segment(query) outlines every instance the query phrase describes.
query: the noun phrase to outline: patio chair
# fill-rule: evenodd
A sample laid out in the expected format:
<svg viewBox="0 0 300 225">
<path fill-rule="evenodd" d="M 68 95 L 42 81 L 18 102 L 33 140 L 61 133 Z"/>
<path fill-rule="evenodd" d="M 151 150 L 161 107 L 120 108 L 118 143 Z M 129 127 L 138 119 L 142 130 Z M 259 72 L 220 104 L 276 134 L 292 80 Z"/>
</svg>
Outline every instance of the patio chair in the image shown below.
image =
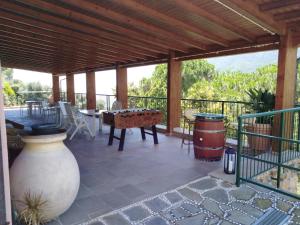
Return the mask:
<svg viewBox="0 0 300 225">
<path fill-rule="evenodd" d="M 41 106 L 42 116 L 47 122 L 49 119 L 51 115 L 53 117 L 56 116 L 56 107 L 49 106 L 48 102 L 49 101 L 46 100 L 42 101 Z"/>
<path fill-rule="evenodd" d="M 122 103 L 119 101 L 117 100 L 113 102 L 111 109 L 114 110 L 119 110 L 123 108 Z"/>
<path fill-rule="evenodd" d="M 83 131 L 87 131 L 91 138 L 94 138 L 94 135 L 89 126 L 85 118 L 79 111 L 74 108 L 72 108 L 71 104 L 67 102 L 59 102 L 60 107 L 63 117 L 62 126 L 66 128 L 67 129 L 67 133 L 71 133 L 69 140 L 72 140 L 73 138 L 78 132 Z"/>
<path fill-rule="evenodd" d="M 182 136 L 182 140 L 181 147 L 183 147 L 183 145 L 188 145 L 188 152 L 190 152 L 190 145 L 191 145 L 193 141 L 190 139 L 191 133 L 191 129 L 192 131 L 195 122 L 195 118 L 196 117 L 192 116 L 200 110 L 194 109 L 185 109 L 183 113 L 183 123 Z M 188 129 L 188 133 L 185 133 L 186 129 L 185 128 L 187 124 Z M 186 140 L 187 138 L 187 142 Z"/>
</svg>

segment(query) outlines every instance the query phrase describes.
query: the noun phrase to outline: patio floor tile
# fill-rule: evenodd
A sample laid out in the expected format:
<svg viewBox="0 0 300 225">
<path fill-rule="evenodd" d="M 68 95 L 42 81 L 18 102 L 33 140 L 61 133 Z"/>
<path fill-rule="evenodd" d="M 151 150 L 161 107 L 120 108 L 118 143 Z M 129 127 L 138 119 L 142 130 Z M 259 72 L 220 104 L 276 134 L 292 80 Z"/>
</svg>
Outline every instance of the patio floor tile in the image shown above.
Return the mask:
<svg viewBox="0 0 300 225">
<path fill-rule="evenodd" d="M 150 216 L 151 215 L 150 212 L 141 206 L 134 206 L 134 207 L 124 210 L 123 212 L 130 220 L 131 221 L 139 221 L 144 219 Z"/>
<path fill-rule="evenodd" d="M 141 196 L 146 194 L 146 193 L 137 187 L 133 185 L 129 184 L 127 185 L 126 185 L 116 188 L 116 191 L 118 191 L 124 195 L 128 198 L 130 199 L 134 199 Z"/>
<path fill-rule="evenodd" d="M 168 204 L 168 203 L 157 197 L 151 200 L 145 201 L 145 205 L 152 211 L 154 212 L 158 212 L 161 211 L 171 205 Z"/>
<path fill-rule="evenodd" d="M 88 210 L 80 208 L 77 204 L 73 204 L 68 211 L 63 214 L 59 217 L 60 222 L 64 225 L 69 225 L 78 224 L 87 220 L 88 218 Z"/>
<path fill-rule="evenodd" d="M 145 222 L 145 225 L 169 225 L 169 223 L 165 220 L 160 217 L 156 216 L 158 217 L 154 217 L 149 220 L 150 221 Z"/>
<path fill-rule="evenodd" d="M 126 220 L 122 215 L 118 214 L 112 214 L 114 215 L 110 215 L 103 218 L 103 219 L 107 225 L 130 225 L 129 221 Z"/>
<path fill-rule="evenodd" d="M 175 192 L 173 192 L 165 194 L 165 197 L 173 204 L 182 200 L 182 198 L 179 194 Z"/>
</svg>

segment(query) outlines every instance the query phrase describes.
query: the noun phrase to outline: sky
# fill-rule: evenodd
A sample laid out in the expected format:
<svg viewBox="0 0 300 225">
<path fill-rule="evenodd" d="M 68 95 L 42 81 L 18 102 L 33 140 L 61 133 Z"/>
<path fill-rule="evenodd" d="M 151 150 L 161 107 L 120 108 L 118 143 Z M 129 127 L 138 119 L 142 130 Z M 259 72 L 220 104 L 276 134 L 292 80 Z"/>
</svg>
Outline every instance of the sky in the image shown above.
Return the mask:
<svg viewBox="0 0 300 225">
<path fill-rule="evenodd" d="M 106 71 L 96 72 L 96 94 L 113 94 L 113 90 L 116 85 L 116 75 L 115 70 L 110 70 Z M 52 87 L 52 75 L 47 73 L 42 73 L 38 72 L 14 69 L 13 75 L 14 79 L 19 79 L 26 83 L 33 82 L 39 82 L 44 85 L 48 85 L 48 86 Z M 144 66 L 132 68 L 128 68 L 127 72 L 128 76 L 128 83 L 138 84 L 140 80 L 144 77 L 150 77 L 155 69 L 155 65 L 151 65 L 149 66 Z M 86 88 L 85 83 L 86 81 L 84 72 L 81 74 L 75 74 L 74 78 L 75 90 L 76 93 L 86 93 Z M 61 77 L 60 85 L 62 86 L 63 90 L 65 90 L 66 84 L 64 77 Z"/>
<path fill-rule="evenodd" d="M 243 72 L 253 72 L 258 67 L 272 63 L 277 63 L 278 51 L 270 51 L 266 52 L 251 53 L 239 55 L 230 56 L 218 57 L 207 59 L 209 63 L 214 64 L 217 70 L 239 70 Z M 116 83 L 116 75 L 115 70 L 96 72 L 96 94 L 113 94 L 113 89 L 115 89 Z M 39 82 L 43 84 L 52 87 L 52 75 L 50 74 L 30 71 L 15 69 L 13 75 L 15 79 L 19 79 L 26 83 L 33 82 Z M 128 76 L 128 83 L 133 83 L 137 85 L 142 78 L 151 76 L 155 68 L 155 65 L 150 65 L 148 66 L 143 66 L 131 68 L 128 68 L 127 72 Z M 86 93 L 86 86 L 85 74 L 77 74 L 74 76 L 75 88 L 75 93 Z M 61 77 L 60 83 L 63 91 L 66 87 L 66 83 L 64 77 Z M 298 49 L 298 57 L 300 57 L 300 49 Z"/>
</svg>

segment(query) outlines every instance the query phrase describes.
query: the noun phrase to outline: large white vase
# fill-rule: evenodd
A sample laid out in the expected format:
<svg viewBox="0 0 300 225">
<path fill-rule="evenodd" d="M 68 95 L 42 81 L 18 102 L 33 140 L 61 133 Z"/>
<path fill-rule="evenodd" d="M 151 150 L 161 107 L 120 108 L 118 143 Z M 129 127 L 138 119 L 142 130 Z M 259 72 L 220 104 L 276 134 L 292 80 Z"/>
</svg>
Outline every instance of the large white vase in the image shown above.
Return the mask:
<svg viewBox="0 0 300 225">
<path fill-rule="evenodd" d="M 66 137 L 66 133 L 62 133 L 58 134 L 33 136 L 26 136 L 21 139 L 25 142 L 25 146 L 20 155 L 16 158 L 10 171 L 11 186 L 12 198 L 16 205 L 17 211 L 21 211 L 24 207 L 24 205 L 18 201 L 23 201 L 25 194 L 29 192 L 32 196 L 37 196 L 41 195 L 42 199 L 46 201 L 46 203 L 43 207 L 43 214 L 48 221 L 64 213 L 71 205 L 75 199 L 79 189 L 80 179 L 78 164 L 75 158 L 68 148 L 64 145 L 63 141 Z"/>
</svg>

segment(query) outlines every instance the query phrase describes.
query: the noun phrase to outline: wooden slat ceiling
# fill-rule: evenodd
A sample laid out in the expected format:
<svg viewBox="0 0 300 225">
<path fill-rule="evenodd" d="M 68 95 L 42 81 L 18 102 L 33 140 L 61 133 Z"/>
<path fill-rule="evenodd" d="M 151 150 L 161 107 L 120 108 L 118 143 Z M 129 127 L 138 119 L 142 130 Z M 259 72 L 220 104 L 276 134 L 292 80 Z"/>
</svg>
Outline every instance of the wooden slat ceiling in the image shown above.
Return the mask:
<svg viewBox="0 0 300 225">
<path fill-rule="evenodd" d="M 114 68 L 116 65 L 131 66 L 163 62 L 167 60 L 170 51 L 175 51 L 176 59 L 181 60 L 264 50 L 278 48 L 279 35 L 283 35 L 287 27 L 291 27 L 295 32 L 295 41 L 299 41 L 300 7 L 300 0 L 138 0 L 108 0 L 104 1 L 94 0 L 0 0 L 0 58 L 4 67 L 10 67 L 55 73 L 78 72 L 90 70 L 102 70 Z"/>
</svg>

